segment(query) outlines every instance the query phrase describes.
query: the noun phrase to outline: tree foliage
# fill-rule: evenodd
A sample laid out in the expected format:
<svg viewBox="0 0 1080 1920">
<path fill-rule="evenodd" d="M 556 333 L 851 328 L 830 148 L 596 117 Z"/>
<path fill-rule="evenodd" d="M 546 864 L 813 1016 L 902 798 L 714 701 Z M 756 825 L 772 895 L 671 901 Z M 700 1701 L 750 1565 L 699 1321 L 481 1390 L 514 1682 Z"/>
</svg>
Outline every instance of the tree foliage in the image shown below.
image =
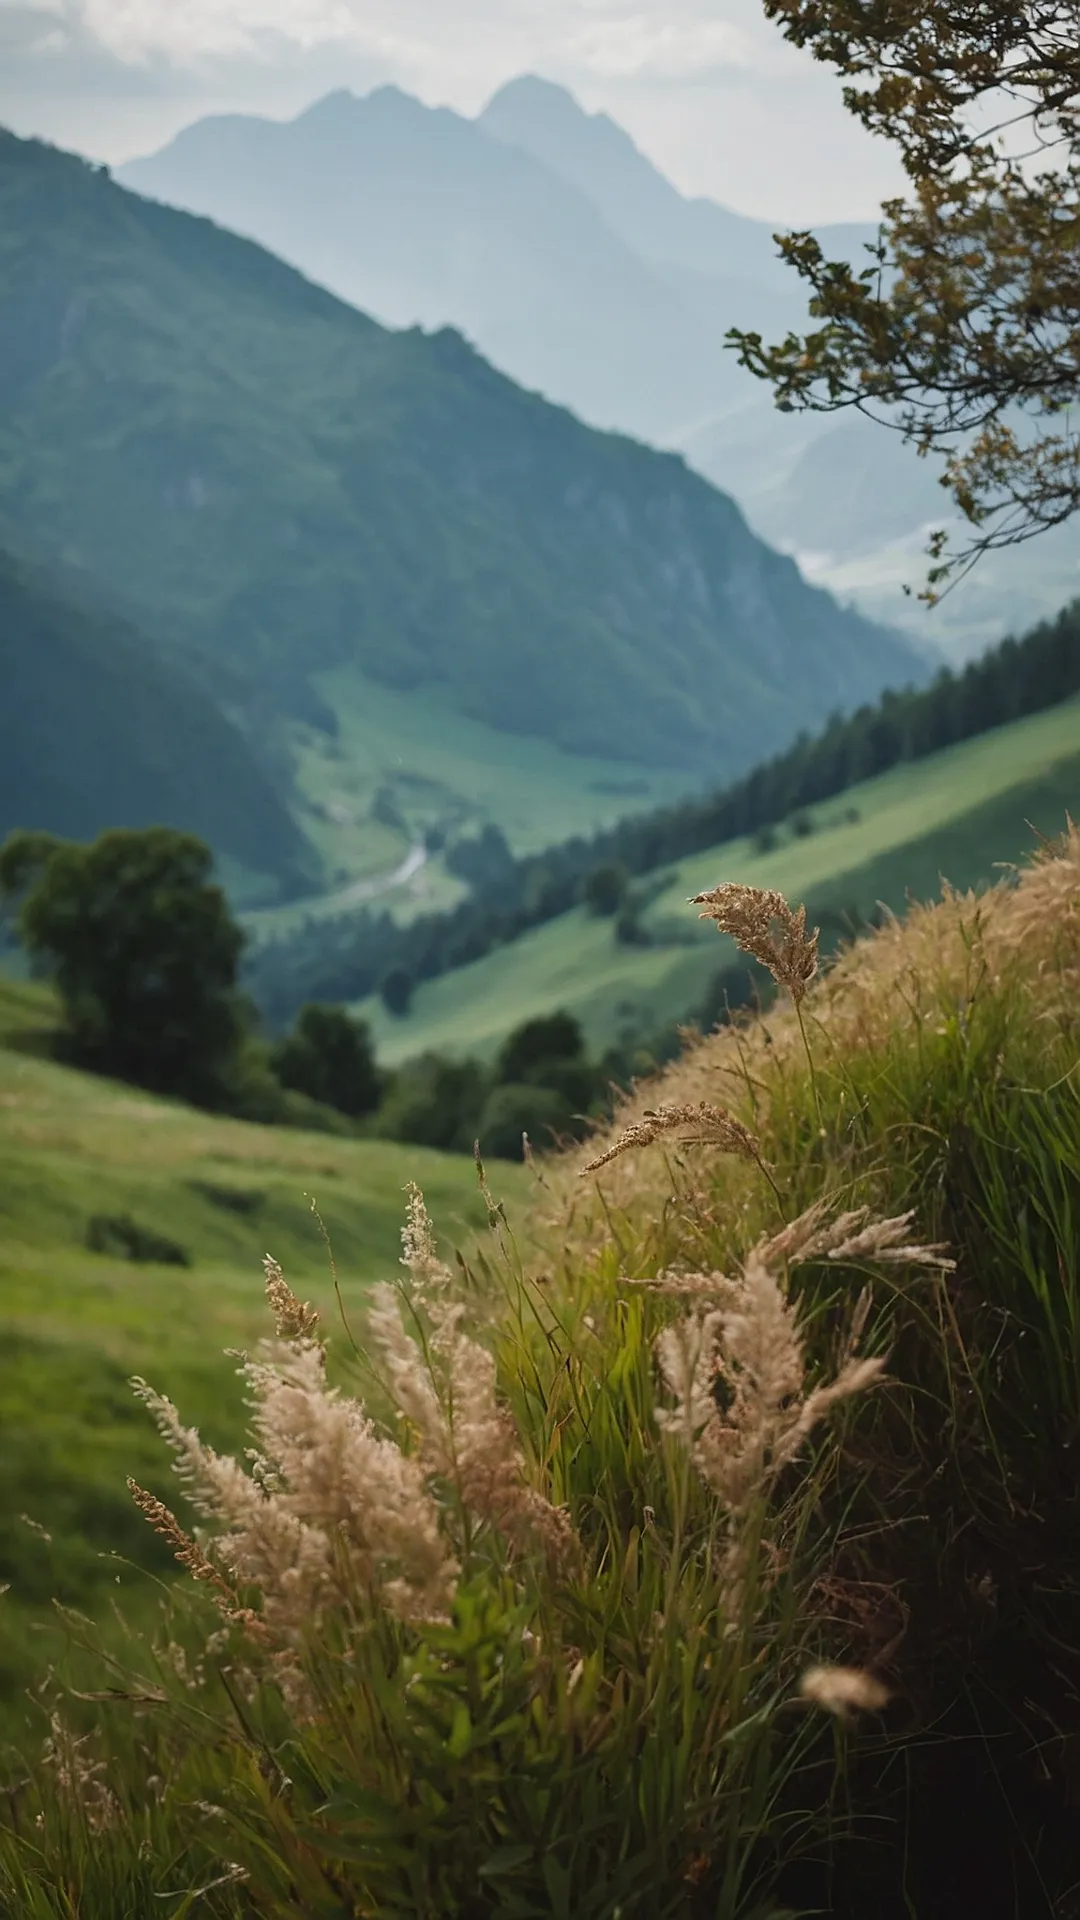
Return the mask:
<svg viewBox="0 0 1080 1920">
<path fill-rule="evenodd" d="M 242 1004 L 234 988 L 244 935 L 232 920 L 223 892 L 210 882 L 213 855 L 196 837 L 159 828 L 107 831 L 90 844 L 63 841 L 42 833 L 15 833 L 0 847 L 0 894 L 19 898 L 18 927 L 23 944 L 53 975 L 64 1006 L 66 1037 L 72 1054 L 86 1065 L 157 1091 L 214 1104 L 235 1064 L 245 1027 Z"/>
<path fill-rule="evenodd" d="M 294 1030 L 272 1050 L 271 1065 L 282 1086 L 356 1119 L 375 1111 L 381 1095 L 381 1079 L 374 1057 L 366 1023 L 352 1019 L 344 1007 L 309 1002 L 299 1013 Z"/>
<path fill-rule="evenodd" d="M 1080 505 L 1080 439 L 1068 412 L 1080 389 L 1080 17 L 1075 0 L 786 0 L 765 0 L 765 10 L 791 40 L 843 75 L 845 103 L 870 131 L 895 143 L 910 183 L 909 195 L 885 203 L 878 243 L 862 267 L 830 260 L 809 232 L 778 237 L 782 253 L 808 284 L 816 327 L 767 348 L 758 333 L 731 331 L 744 365 L 773 384 L 779 407 L 830 411 L 851 405 L 898 428 L 925 454 L 943 456 L 942 482 L 967 523 L 963 545 L 950 551 L 947 528 L 933 534 L 926 599 L 990 549 L 1017 543 L 1066 520 Z"/>
</svg>

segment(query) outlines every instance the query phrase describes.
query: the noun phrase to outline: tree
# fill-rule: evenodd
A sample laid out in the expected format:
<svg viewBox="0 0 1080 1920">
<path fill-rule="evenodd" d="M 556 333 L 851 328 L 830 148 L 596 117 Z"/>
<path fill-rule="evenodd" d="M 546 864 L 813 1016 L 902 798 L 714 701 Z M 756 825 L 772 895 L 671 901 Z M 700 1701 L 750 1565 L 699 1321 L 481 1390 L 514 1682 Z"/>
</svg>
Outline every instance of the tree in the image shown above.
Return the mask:
<svg viewBox="0 0 1080 1920">
<path fill-rule="evenodd" d="M 299 1013 L 293 1031 L 271 1051 L 272 1067 L 283 1087 L 302 1093 L 355 1119 L 371 1113 L 378 1106 L 382 1085 L 366 1023 L 352 1019 L 344 1007 L 310 1002 Z"/>
<path fill-rule="evenodd" d="M 108 831 L 88 846 L 37 833 L 14 833 L 0 849 L 0 893 L 19 900 L 18 929 L 25 948 L 50 968 L 63 1004 L 67 1042 L 72 1055 L 95 1069 L 161 1092 L 214 1103 L 234 1065 L 246 1026 L 243 1004 L 234 989 L 243 939 L 220 889 L 209 882 L 213 857 L 202 840 L 164 828 Z"/>
<path fill-rule="evenodd" d="M 625 867 L 617 863 L 610 863 L 597 866 L 586 875 L 582 885 L 582 896 L 591 913 L 598 917 L 612 917 L 618 912 L 627 891 L 628 879 Z"/>
<path fill-rule="evenodd" d="M 582 1061 L 585 1056 L 584 1036 L 580 1024 L 574 1016 L 564 1011 L 558 1011 L 550 1015 L 537 1017 L 523 1023 L 508 1035 L 497 1057 L 495 1077 L 498 1083 L 535 1081 L 551 1061 Z"/>
<path fill-rule="evenodd" d="M 402 1018 L 408 1013 L 415 984 L 412 975 L 403 966 L 394 966 L 387 971 L 379 985 L 379 992 L 386 1010 L 395 1017 Z"/>
<path fill-rule="evenodd" d="M 815 329 L 766 348 L 759 333 L 729 332 L 744 365 L 773 384 L 779 408 L 829 411 L 852 406 L 899 429 L 923 453 L 943 456 L 942 482 L 971 529 L 964 546 L 950 554 L 946 529 L 932 534 L 926 600 L 992 548 L 1015 544 L 1064 521 L 1080 506 L 1080 438 L 1066 410 L 1080 392 L 1080 24 L 1073 0 L 796 0 L 763 0 L 789 40 L 835 67 L 846 80 L 845 103 L 868 129 L 895 142 L 911 184 L 909 197 L 886 202 L 878 243 L 862 268 L 827 259 L 819 243 L 805 231 L 778 239 L 782 253 L 808 284 Z"/>
</svg>

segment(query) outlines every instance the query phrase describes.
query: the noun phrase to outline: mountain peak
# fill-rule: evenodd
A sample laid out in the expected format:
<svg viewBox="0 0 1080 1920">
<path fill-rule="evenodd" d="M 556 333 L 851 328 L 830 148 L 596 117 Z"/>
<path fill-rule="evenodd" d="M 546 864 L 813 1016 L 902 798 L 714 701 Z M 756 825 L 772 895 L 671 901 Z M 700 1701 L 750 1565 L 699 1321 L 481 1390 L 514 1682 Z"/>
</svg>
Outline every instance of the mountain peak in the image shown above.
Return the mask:
<svg viewBox="0 0 1080 1920">
<path fill-rule="evenodd" d="M 569 139 L 581 153 L 605 154 L 608 159 L 650 168 L 629 134 L 604 112 L 589 113 L 567 87 L 534 74 L 525 74 L 504 83 L 493 95 L 477 119 L 483 128 L 509 144 L 521 146 L 550 165 L 555 162 L 559 144 Z"/>
<path fill-rule="evenodd" d="M 591 118 L 568 88 L 536 74 L 523 74 L 510 79 L 497 89 L 488 102 L 480 117 L 495 116 L 507 109 L 518 111 L 523 108 L 583 118 Z"/>
</svg>

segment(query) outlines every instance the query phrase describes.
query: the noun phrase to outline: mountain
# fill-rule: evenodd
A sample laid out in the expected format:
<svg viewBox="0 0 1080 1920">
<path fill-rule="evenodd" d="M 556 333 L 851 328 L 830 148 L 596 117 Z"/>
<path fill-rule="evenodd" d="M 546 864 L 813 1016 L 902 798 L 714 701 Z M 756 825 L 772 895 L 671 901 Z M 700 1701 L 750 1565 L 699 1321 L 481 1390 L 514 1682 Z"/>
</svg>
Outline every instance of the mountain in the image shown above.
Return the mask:
<svg viewBox="0 0 1080 1920">
<path fill-rule="evenodd" d="M 524 75 L 501 86 L 478 117 L 478 125 L 506 145 L 529 154 L 557 176 L 586 195 L 615 233 L 642 258 L 720 280 L 740 280 L 797 307 L 798 280 L 777 256 L 773 225 L 741 215 L 705 197 L 687 198 L 642 153 L 629 134 L 605 113 L 588 114 L 565 88 L 533 75 Z M 856 223 L 821 229 L 822 242 L 848 257 L 874 235 L 874 227 Z"/>
<path fill-rule="evenodd" d="M 45 829 L 66 838 L 89 839 L 106 827 L 168 824 L 197 833 L 256 878 L 271 876 L 291 890 L 310 878 L 316 865 L 270 776 L 256 762 L 244 737 L 189 676 L 123 622 L 82 602 L 0 551 L 0 839 L 15 828 Z"/>
<path fill-rule="evenodd" d="M 678 768 L 686 780 L 732 773 L 830 712 L 921 672 L 905 641 L 841 608 L 750 532 L 737 507 L 674 457 L 592 429 L 498 374 L 453 331 L 390 333 L 246 240 L 121 189 L 102 171 L 41 144 L 0 137 L 0 526 L 17 545 L 82 566 L 133 620 L 185 658 L 261 739 L 302 717 L 334 729 L 318 684 L 324 671 L 347 665 L 387 687 L 429 691 L 447 710 L 579 751 Z"/>
<path fill-rule="evenodd" d="M 1075 594 L 1080 577 L 1075 527 L 1053 544 L 998 554 L 955 588 L 932 617 L 900 588 L 925 576 L 926 526 L 949 518 L 950 503 L 915 450 L 856 420 L 776 412 L 770 390 L 741 369 L 723 341 L 726 328 L 739 324 L 775 340 L 806 319 L 801 282 L 777 258 L 772 225 L 678 192 L 607 114 L 586 112 L 568 91 L 533 75 L 502 86 L 475 121 L 425 106 L 390 87 L 361 99 L 334 94 L 288 124 L 237 116 L 199 121 L 159 153 L 119 170 L 127 185 L 256 237 L 342 296 L 392 323 L 458 326 L 504 371 L 598 425 L 624 430 L 681 452 L 714 484 L 734 494 L 756 531 L 788 553 L 806 557 L 815 578 L 871 615 L 908 626 L 960 657 L 998 639 L 1006 622 L 1028 625 Z M 817 229 L 829 256 L 859 261 L 875 226 L 850 223 Z M 830 479 L 849 451 L 853 458 L 837 489 Z M 873 507 L 862 493 L 867 469 L 872 477 Z M 870 540 L 868 519 L 889 530 Z"/>
<path fill-rule="evenodd" d="M 708 281 L 689 298 L 680 275 L 639 256 L 583 191 L 537 160 L 448 109 L 432 109 L 388 85 L 361 100 L 346 92 L 331 94 L 288 123 L 243 116 L 210 117 L 188 128 L 158 155 L 119 168 L 117 178 L 135 190 L 215 221 L 256 240 L 338 295 L 391 326 L 453 324 L 514 379 L 573 409 L 594 425 L 618 428 L 664 442 L 681 420 L 732 402 L 748 379 L 721 347 L 722 327 L 740 317 L 752 325 L 763 308 L 759 290 L 741 285 L 737 275 Z M 769 319 L 780 319 L 773 297 L 764 296 Z"/>
</svg>

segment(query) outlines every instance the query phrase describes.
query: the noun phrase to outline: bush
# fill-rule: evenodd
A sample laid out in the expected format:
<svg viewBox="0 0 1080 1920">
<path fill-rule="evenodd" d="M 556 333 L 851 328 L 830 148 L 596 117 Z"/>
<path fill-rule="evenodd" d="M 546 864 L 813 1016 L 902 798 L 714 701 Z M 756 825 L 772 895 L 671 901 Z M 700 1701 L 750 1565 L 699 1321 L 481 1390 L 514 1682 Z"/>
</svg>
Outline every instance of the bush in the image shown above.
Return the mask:
<svg viewBox="0 0 1080 1920">
<path fill-rule="evenodd" d="M 386 1009 L 392 1016 L 402 1018 L 408 1013 L 415 984 L 412 976 L 404 967 L 396 966 L 388 971 L 381 980 L 378 991 Z"/>
<path fill-rule="evenodd" d="M 471 1152 L 490 1078 L 477 1061 L 456 1061 L 428 1054 L 410 1063 L 391 1078 L 377 1120 L 377 1131 L 386 1137 L 447 1151 Z"/>
<path fill-rule="evenodd" d="M 614 936 L 617 944 L 643 947 L 651 945 L 650 933 L 643 924 L 641 917 L 646 903 L 638 894 L 628 893 L 614 922 Z"/>
<path fill-rule="evenodd" d="M 582 897 L 590 912 L 599 917 L 611 917 L 616 914 L 625 897 L 628 885 L 628 875 L 622 864 L 610 863 L 595 867 L 586 875 L 582 885 Z"/>
<path fill-rule="evenodd" d="M 496 1060 L 495 1077 L 498 1082 L 526 1081 L 542 1074 L 550 1061 L 582 1061 L 585 1055 L 584 1035 L 579 1020 L 563 1010 L 553 1014 L 532 1019 L 522 1024 L 509 1035 L 501 1048 Z"/>
<path fill-rule="evenodd" d="M 85 1245 L 92 1252 L 141 1263 L 189 1267 L 193 1264 L 191 1256 L 182 1245 L 153 1229 L 142 1226 L 129 1215 L 96 1214 L 89 1220 L 85 1236 Z"/>
<path fill-rule="evenodd" d="M 572 1105 L 562 1093 L 547 1085 L 508 1082 L 494 1087 L 485 1103 L 478 1125 L 478 1137 L 482 1151 L 486 1156 L 519 1161 L 523 1156 L 522 1134 L 527 1134 L 531 1144 L 539 1150 L 550 1148 L 559 1138 L 571 1131 Z"/>
</svg>

